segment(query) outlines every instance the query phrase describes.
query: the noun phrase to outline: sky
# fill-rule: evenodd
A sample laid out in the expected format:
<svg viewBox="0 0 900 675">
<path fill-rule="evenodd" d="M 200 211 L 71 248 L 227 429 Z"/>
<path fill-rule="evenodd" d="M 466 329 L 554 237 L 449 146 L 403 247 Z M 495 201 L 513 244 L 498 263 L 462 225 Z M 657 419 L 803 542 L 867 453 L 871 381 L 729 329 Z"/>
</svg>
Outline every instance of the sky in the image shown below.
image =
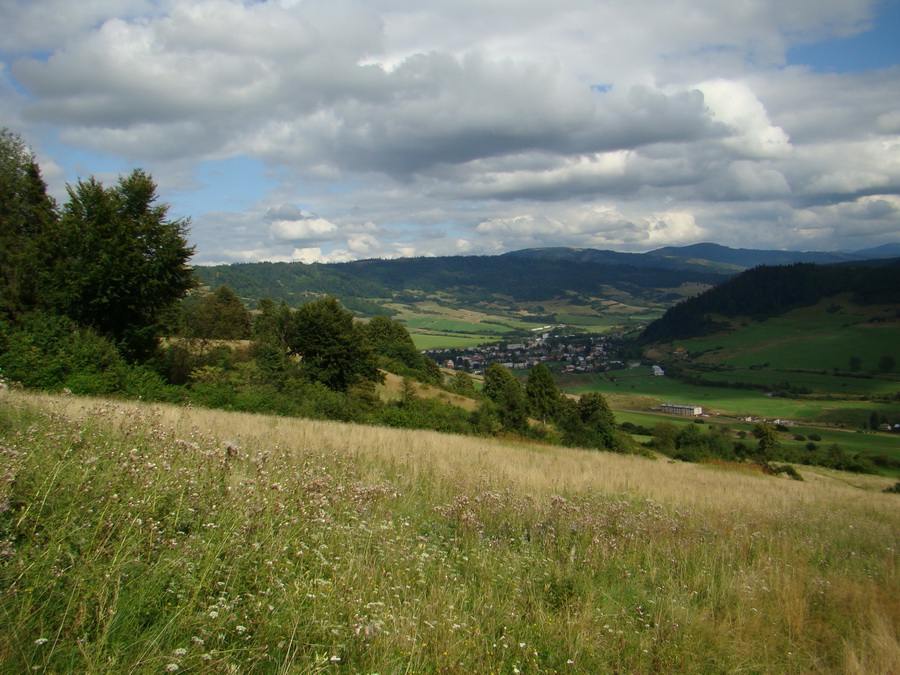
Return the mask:
<svg viewBox="0 0 900 675">
<path fill-rule="evenodd" d="M 247 0 L 0 0 L 0 125 L 20 134 L 35 153 L 52 194 L 63 204 L 67 186 L 92 175 L 109 185 L 136 167 L 151 173 L 172 218 L 189 218 L 195 264 L 271 261 L 334 262 L 368 258 L 492 254 L 533 247 L 566 246 L 638 252 L 705 241 L 743 248 L 854 251 L 900 240 L 900 0 Z"/>
</svg>

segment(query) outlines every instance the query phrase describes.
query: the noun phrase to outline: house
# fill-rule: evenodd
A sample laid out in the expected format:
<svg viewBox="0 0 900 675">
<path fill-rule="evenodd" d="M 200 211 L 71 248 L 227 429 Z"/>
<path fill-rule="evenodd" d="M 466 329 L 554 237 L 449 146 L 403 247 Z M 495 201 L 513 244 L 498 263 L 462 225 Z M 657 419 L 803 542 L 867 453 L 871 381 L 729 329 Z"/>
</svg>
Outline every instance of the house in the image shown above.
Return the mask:
<svg viewBox="0 0 900 675">
<path fill-rule="evenodd" d="M 661 405 L 661 410 L 666 413 L 685 416 L 699 416 L 703 414 L 703 408 L 699 406 L 680 404 L 665 403 Z"/>
<path fill-rule="evenodd" d="M 652 368 L 653 376 L 664 376 L 665 374 L 664 370 L 659 366 L 655 365 Z"/>
</svg>

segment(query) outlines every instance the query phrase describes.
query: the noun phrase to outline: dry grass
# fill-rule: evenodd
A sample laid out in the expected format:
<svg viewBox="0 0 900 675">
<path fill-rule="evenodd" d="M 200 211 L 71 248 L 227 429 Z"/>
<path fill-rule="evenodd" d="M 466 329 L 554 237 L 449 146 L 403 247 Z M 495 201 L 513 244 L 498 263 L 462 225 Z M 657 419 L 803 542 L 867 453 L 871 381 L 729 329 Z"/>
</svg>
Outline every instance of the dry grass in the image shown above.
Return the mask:
<svg viewBox="0 0 900 675">
<path fill-rule="evenodd" d="M 815 467 L 800 467 L 806 483 L 760 475 L 753 471 L 723 472 L 716 466 L 596 452 L 538 444 L 449 435 L 428 431 L 395 429 L 321 421 L 138 403 L 119 403 L 121 410 L 153 409 L 182 435 L 196 427 L 208 435 L 234 442 L 243 447 L 273 447 L 335 452 L 385 461 L 419 472 L 426 470 L 454 481 L 487 481 L 537 495 L 592 493 L 619 494 L 728 512 L 737 509 L 773 514 L 798 505 L 832 511 L 834 504 L 841 504 L 841 511 L 894 511 L 895 497 L 879 492 L 894 482 L 884 477 L 852 474 Z M 98 399 L 15 393 L 10 394 L 77 418 L 89 414 Z"/>
<path fill-rule="evenodd" d="M 879 492 L 890 481 L 803 469 L 805 483 L 722 468 L 537 445 L 324 422 L 9 392 L 0 405 L 54 411 L 50 434 L 30 441 L 61 460 L 32 470 L 45 501 L 69 496 L 51 488 L 57 469 L 80 485 L 84 502 L 72 502 L 73 523 L 89 522 L 88 509 L 98 511 L 99 523 L 115 520 L 108 500 L 91 503 L 98 482 L 115 487 L 117 479 L 148 486 L 145 494 L 117 494 L 133 511 L 164 500 L 173 514 L 183 513 L 181 498 L 192 493 L 192 507 L 221 529 L 197 530 L 188 541 L 162 517 L 142 539 L 103 540 L 74 586 L 66 586 L 65 616 L 44 615 L 32 589 L 61 582 L 37 576 L 42 558 L 2 563 L 11 590 L 0 605 L 0 620 L 11 627 L 0 643 L 1 664 L 34 662 L 36 631 L 55 631 L 54 651 L 70 661 L 47 661 L 50 670 L 158 672 L 170 664 L 188 672 L 653 673 L 900 673 L 900 578 L 897 568 L 900 527 L 897 495 Z M 101 575 L 151 557 L 158 562 L 143 573 L 171 579 L 160 598 L 126 598 L 127 584 L 104 587 Z M 130 602 L 142 608 L 150 601 L 163 620 L 125 644 L 114 641 L 115 622 L 102 613 Z M 80 447 L 92 427 L 119 427 L 123 451 L 109 439 L 110 474 L 93 476 L 98 449 Z M 11 475 L 25 476 L 25 455 L 19 449 L 5 458 Z M 119 453 L 161 458 L 133 464 L 128 474 L 114 462 Z M 76 647 L 78 626 L 104 625 L 90 643 Z M 191 651 L 191 635 L 206 642 L 204 657 Z M 170 610 L 165 592 L 178 595 Z"/>
</svg>

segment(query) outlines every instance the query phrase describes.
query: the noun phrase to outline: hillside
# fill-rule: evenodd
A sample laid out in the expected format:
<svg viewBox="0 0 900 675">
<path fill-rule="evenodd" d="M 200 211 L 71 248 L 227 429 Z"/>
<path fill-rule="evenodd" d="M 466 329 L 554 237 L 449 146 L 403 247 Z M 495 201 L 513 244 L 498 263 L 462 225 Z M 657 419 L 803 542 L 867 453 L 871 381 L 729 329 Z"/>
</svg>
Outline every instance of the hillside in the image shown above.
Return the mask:
<svg viewBox="0 0 900 675">
<path fill-rule="evenodd" d="M 520 341 L 536 326 L 561 323 L 576 332 L 604 332 L 616 328 L 639 326 L 659 316 L 674 303 L 721 283 L 734 275 L 765 262 L 849 262 L 862 265 L 857 254 L 813 253 L 733 249 L 709 243 L 685 247 L 671 247 L 642 254 L 559 247 L 517 251 L 497 256 L 464 256 L 387 260 L 365 260 L 335 264 L 253 263 L 195 268 L 198 277 L 207 287 L 229 286 L 252 308 L 260 298 L 269 298 L 296 306 L 322 294 L 333 295 L 358 316 L 383 314 L 397 318 L 407 325 L 421 347 L 461 347 L 502 340 Z M 881 257 L 893 249 L 882 247 L 869 253 L 872 265 L 888 265 Z"/>
<path fill-rule="evenodd" d="M 899 527 L 895 495 L 880 492 L 887 480 L 803 469 L 807 480 L 799 483 L 744 470 L 454 436 L 215 411 L 0 392 L 0 472 L 6 476 L 0 496 L 1 669 L 5 672 L 283 672 L 562 673 L 641 672 L 890 673 L 900 668 L 895 569 Z"/>
<path fill-rule="evenodd" d="M 646 359 L 664 365 L 667 375 L 694 388 L 693 397 L 697 400 L 723 401 L 709 406 L 735 410 L 725 399 L 741 398 L 740 410 L 759 413 L 765 410 L 781 410 L 770 417 L 801 417 L 821 423 L 865 431 L 900 421 L 897 403 L 900 397 L 900 269 L 896 263 L 877 266 L 842 265 L 824 266 L 805 264 L 754 268 L 671 308 L 660 318 L 648 324 L 641 337 Z M 775 398 L 795 400 L 798 405 L 776 404 Z M 752 402 L 745 399 L 753 392 L 767 398 Z"/>
<path fill-rule="evenodd" d="M 853 302 L 861 306 L 900 305 L 900 260 L 875 266 L 839 265 L 828 266 L 798 263 L 784 266 L 762 266 L 742 273 L 694 297 L 685 300 L 668 309 L 664 315 L 647 326 L 641 337 L 644 342 L 657 342 L 698 337 L 729 329 L 728 323 L 721 320 L 742 317 L 759 321 L 782 314 L 790 310 L 815 304 L 826 298 L 848 293 Z"/>
<path fill-rule="evenodd" d="M 469 306 L 484 306 L 493 300 L 505 303 L 533 303 L 570 295 L 586 298 L 597 298 L 609 294 L 627 294 L 639 301 L 650 303 L 658 301 L 664 290 L 688 283 L 716 284 L 726 277 L 707 270 L 691 271 L 617 263 L 586 261 L 574 266 L 567 260 L 505 256 L 458 256 L 454 257 L 371 260 L 331 264 L 273 263 L 254 263 L 195 268 L 198 275 L 207 286 L 228 285 L 244 298 L 256 300 L 260 297 L 286 300 L 292 305 L 311 295 L 327 293 L 343 298 L 362 298 L 385 304 L 393 300 L 417 302 L 427 296 Z"/>
<path fill-rule="evenodd" d="M 711 271 L 586 262 L 575 265 L 565 260 L 520 258 L 513 256 L 472 256 L 389 260 L 368 260 L 336 264 L 260 263 L 195 268 L 198 276 L 207 287 L 230 286 L 251 308 L 264 296 L 296 306 L 324 293 L 338 297 L 343 305 L 359 316 L 385 314 L 401 320 L 414 335 L 420 348 L 472 346 L 504 340 L 519 342 L 535 329 L 548 324 L 565 324 L 571 331 L 604 332 L 616 326 L 631 325 L 657 317 L 675 300 L 722 281 L 726 276 Z"/>
</svg>

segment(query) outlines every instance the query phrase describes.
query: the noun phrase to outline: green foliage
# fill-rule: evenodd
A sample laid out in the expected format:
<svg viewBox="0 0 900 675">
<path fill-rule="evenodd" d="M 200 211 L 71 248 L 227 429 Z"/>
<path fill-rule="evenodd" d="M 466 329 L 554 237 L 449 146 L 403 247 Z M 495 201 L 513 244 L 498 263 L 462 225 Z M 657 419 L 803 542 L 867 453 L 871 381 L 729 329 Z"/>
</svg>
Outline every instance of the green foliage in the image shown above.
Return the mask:
<svg viewBox="0 0 900 675">
<path fill-rule="evenodd" d="M 592 297 L 599 297 L 605 287 L 614 287 L 631 293 L 650 288 L 675 288 L 686 282 L 716 283 L 724 279 L 723 275 L 707 271 L 638 267 L 630 264 L 586 261 L 577 265 L 565 260 L 533 259 L 511 256 L 451 256 L 435 258 L 413 258 L 393 260 L 366 260 L 333 264 L 255 263 L 199 267 L 197 273 L 205 284 L 212 287 L 227 284 L 244 297 L 270 297 L 296 303 L 310 293 L 335 295 L 365 314 L 388 311 L 383 308 L 377 309 L 370 304 L 360 305 L 356 298 L 382 298 L 407 299 L 411 288 L 426 294 L 444 293 L 451 287 L 457 303 L 479 305 L 490 297 L 502 296 L 526 303 L 563 296 L 568 291 Z"/>
<path fill-rule="evenodd" d="M 442 379 L 439 368 L 433 361 L 419 352 L 405 326 L 399 322 L 379 314 L 359 326 L 360 334 L 365 343 L 378 356 L 380 368 L 402 376 L 408 376 L 432 384 L 440 384 Z"/>
<path fill-rule="evenodd" d="M 665 454 L 670 455 L 674 454 L 677 447 L 676 444 L 678 432 L 678 428 L 671 422 L 663 421 L 655 424 L 653 428 L 653 436 L 652 447 Z"/>
<path fill-rule="evenodd" d="M 557 417 L 561 408 L 560 400 L 562 395 L 549 369 L 543 363 L 539 363 L 532 370 L 526 382 L 525 391 L 531 413 L 545 424 L 547 420 Z"/>
<path fill-rule="evenodd" d="M 483 394 L 495 405 L 494 411 L 502 429 L 521 433 L 526 431 L 528 426 L 527 412 L 528 408 L 524 390 L 522 386 L 509 369 L 498 363 L 492 363 L 485 369 L 484 378 Z"/>
<path fill-rule="evenodd" d="M 789 464 L 783 464 L 779 465 L 770 463 L 767 467 L 768 472 L 774 475 L 784 474 L 793 480 L 798 481 L 805 481 L 801 474 L 797 471 L 795 467 Z"/>
<path fill-rule="evenodd" d="M 753 429 L 753 435 L 758 441 L 758 453 L 760 460 L 764 463 L 768 463 L 777 457 L 781 446 L 779 436 L 775 427 L 771 423 L 761 422 L 755 425 Z"/>
<path fill-rule="evenodd" d="M 68 389 L 74 393 L 87 394 L 108 394 L 120 392 L 126 386 L 128 366 L 111 342 L 90 328 L 80 327 L 69 318 L 38 312 L 24 316 L 19 326 L 4 324 L 0 329 L 3 334 L 0 361 L 7 379 L 20 382 L 26 387 L 54 390 Z"/>
<path fill-rule="evenodd" d="M 252 325 L 250 314 L 236 293 L 227 286 L 221 286 L 211 293 L 206 293 L 198 297 L 193 297 L 186 300 L 184 333 L 189 337 L 211 340 L 235 340 L 246 339 L 250 337 Z"/>
<path fill-rule="evenodd" d="M 376 382 L 381 380 L 372 349 L 366 342 L 360 329 L 354 322 L 352 313 L 346 310 L 332 297 L 326 297 L 304 304 L 293 314 L 288 346 L 291 353 L 302 357 L 301 372 L 306 378 L 323 384 L 331 390 L 344 392 L 360 380 Z"/>
<path fill-rule="evenodd" d="M 270 299 L 264 298 L 259 300 L 258 311 L 253 320 L 253 329 L 252 334 L 254 339 L 259 342 L 273 345 L 285 353 L 288 349 L 288 344 L 292 326 L 292 311 L 284 300 L 278 306 Z"/>
<path fill-rule="evenodd" d="M 467 435 L 475 433 L 476 429 L 470 414 L 462 409 L 433 398 L 426 399 L 405 397 L 401 401 L 389 403 L 367 417 L 367 421 L 391 427 L 421 429 L 427 429 L 441 432 Z"/>
<path fill-rule="evenodd" d="M 56 204 L 47 194 L 47 188 L 33 154 L 25 145 L 21 137 L 3 127 L 0 131 L 0 318 L 16 318 L 34 305 L 35 285 L 35 276 L 39 268 L 38 261 L 41 240 L 45 231 L 56 218 Z"/>
<path fill-rule="evenodd" d="M 474 398 L 477 394 L 474 381 L 472 377 L 467 372 L 459 370 L 454 373 L 453 377 L 447 387 L 448 391 L 467 397 Z"/>
<path fill-rule="evenodd" d="M 136 170 L 108 189 L 93 177 L 68 188 L 69 197 L 59 220 L 50 225 L 41 241 L 42 269 L 40 276 L 40 302 L 53 311 L 69 317 L 80 325 L 90 326 L 114 340 L 127 356 L 146 356 L 154 347 L 155 327 L 163 311 L 196 283 L 187 262 L 194 252 L 185 239 L 189 221 L 167 219 L 168 206 L 157 204 L 156 187 L 150 176 L 140 170 Z"/>
<path fill-rule="evenodd" d="M 630 450 L 630 443 L 616 427 L 615 418 L 604 396 L 596 391 L 582 396 L 577 403 L 567 403 L 560 415 L 559 425 L 563 435 L 563 442 L 568 445 L 606 450 L 616 452 L 624 452 Z"/>
</svg>

